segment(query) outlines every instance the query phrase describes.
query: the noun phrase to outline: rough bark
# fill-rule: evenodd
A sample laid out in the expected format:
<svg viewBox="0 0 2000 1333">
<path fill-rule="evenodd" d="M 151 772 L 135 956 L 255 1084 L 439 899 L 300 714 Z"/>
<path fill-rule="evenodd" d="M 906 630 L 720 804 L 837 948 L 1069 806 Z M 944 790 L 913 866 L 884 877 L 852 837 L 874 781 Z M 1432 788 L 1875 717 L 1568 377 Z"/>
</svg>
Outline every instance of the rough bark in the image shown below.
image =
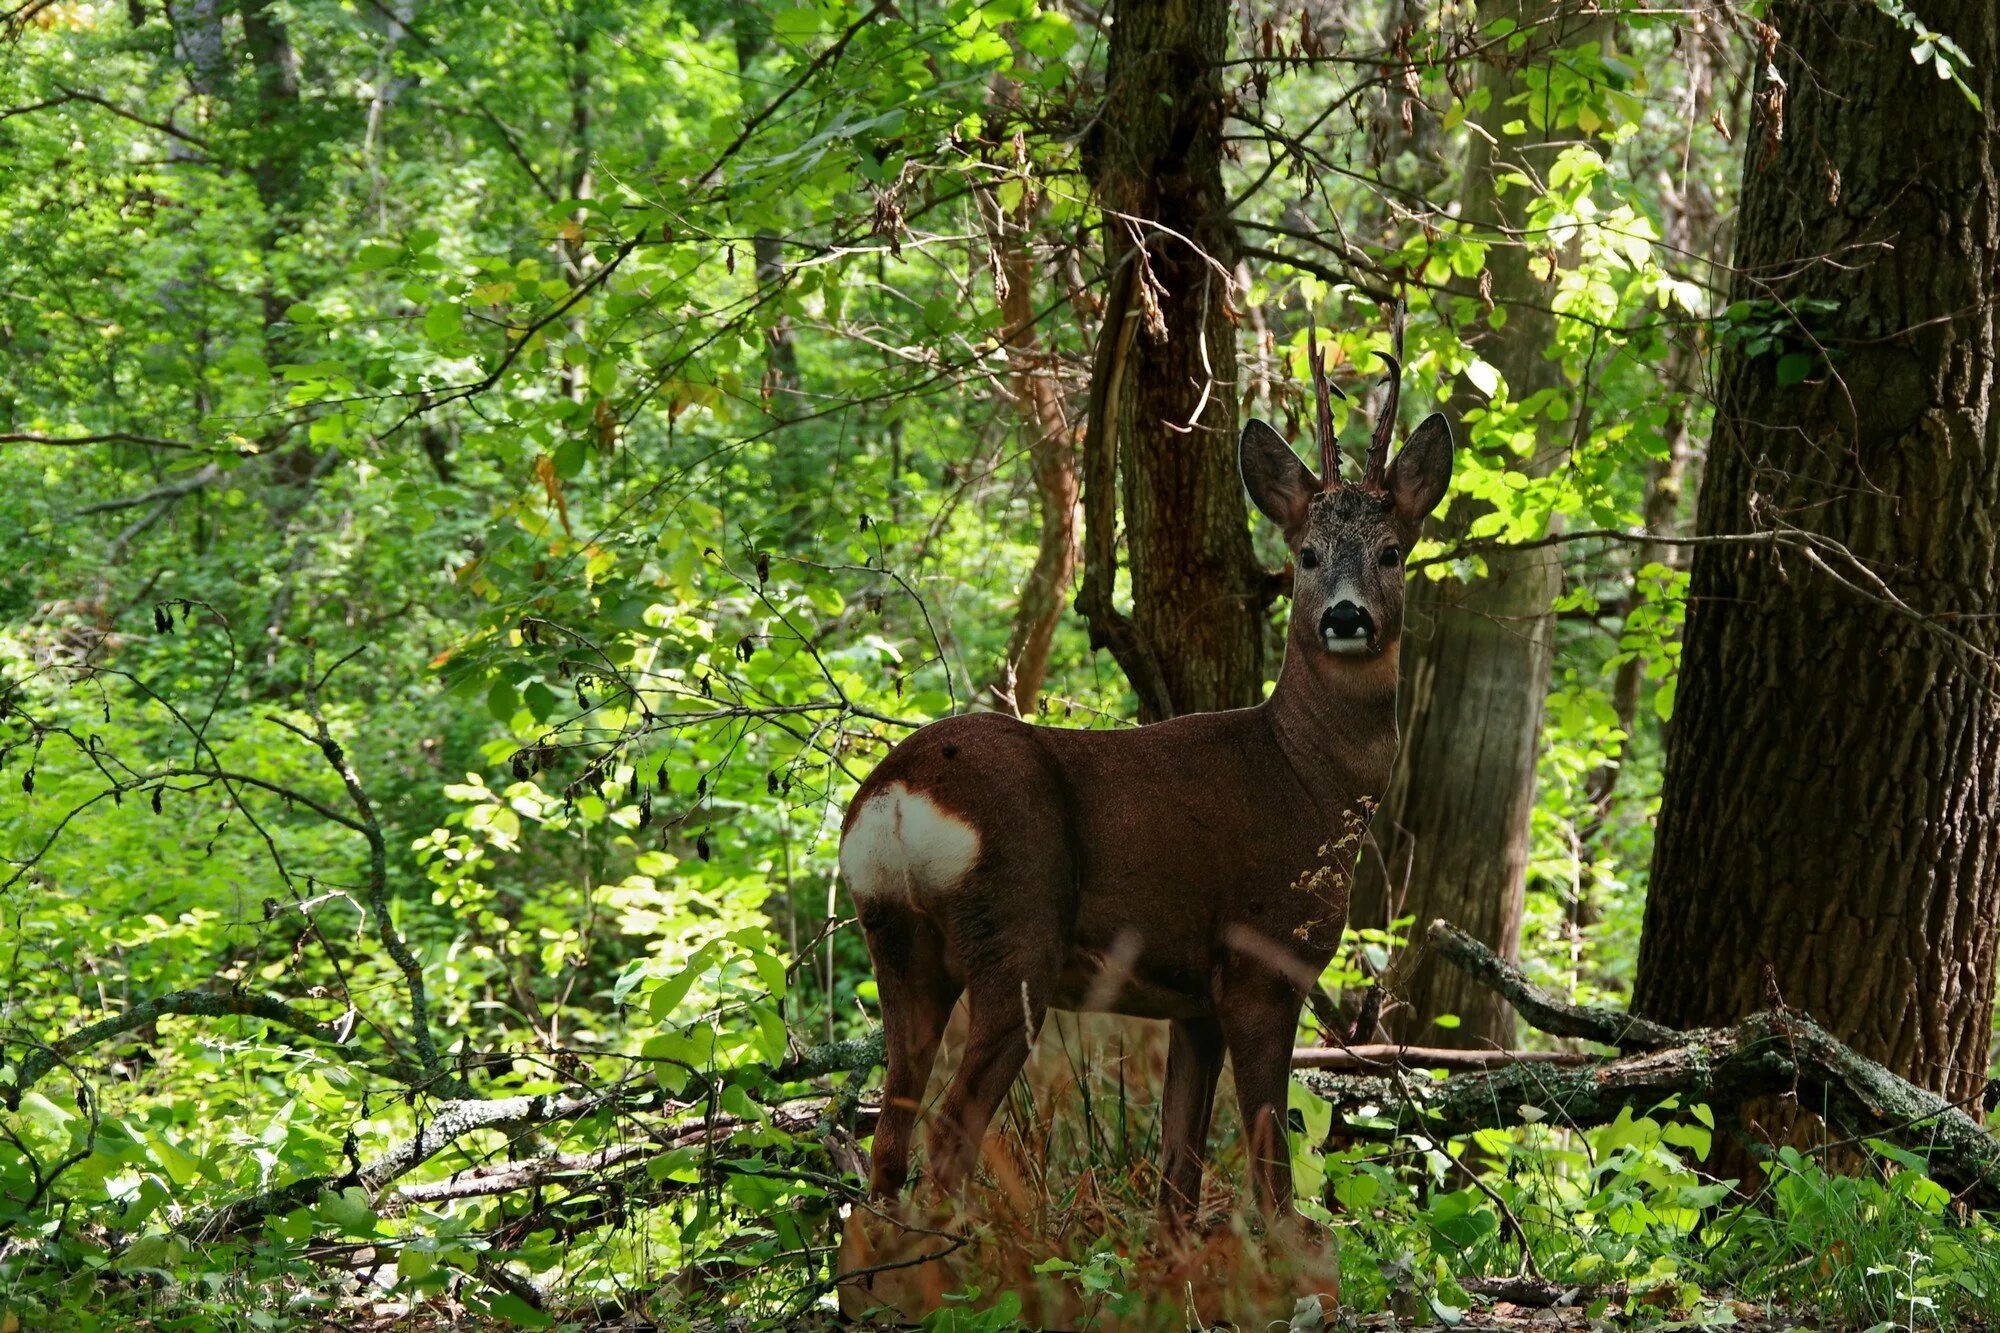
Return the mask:
<svg viewBox="0 0 2000 1333">
<path fill-rule="evenodd" d="M 1357 871 L 1352 919 L 1357 926 L 1381 926 L 1399 916 L 1452 918 L 1510 958 L 1517 953 L 1541 724 L 1553 651 L 1552 603 L 1560 587 L 1561 565 L 1553 547 L 1487 555 L 1485 577 L 1470 580 L 1417 578 L 1409 588 L 1399 709 L 1403 741 L 1394 777 L 1371 831 L 1374 852 Z M 1481 68 L 1491 102 L 1473 118 L 1484 132 L 1469 136 L 1460 214 L 1484 230 L 1517 234 L 1526 218 L 1528 191 L 1496 188 L 1507 172 L 1542 178 L 1556 150 L 1535 133 L 1507 135 L 1501 125 L 1522 116 L 1510 100 L 1526 88 L 1521 70 L 1550 51 L 1603 34 L 1605 21 L 1563 0 L 1493 0 L 1478 7 L 1482 23 L 1508 16 L 1539 34 L 1524 50 Z M 1489 252 L 1490 299 L 1508 312 L 1504 329 L 1468 331 L 1484 359 L 1499 371 L 1514 403 L 1561 383 L 1559 365 L 1543 357 L 1556 332 L 1546 257 L 1528 242 L 1496 244 Z M 1384 1015 L 1390 1037 L 1476 1047 L 1513 1045 L 1514 1017 L 1498 997 L 1416 954 L 1393 977 L 1399 1005 Z M 1541 474 L 1560 463 L 1570 427 L 1554 422 L 1529 457 L 1511 464 Z M 1447 542 L 1462 536 L 1483 508 L 1459 499 L 1439 527 Z M 1432 1025 L 1441 1014 L 1457 1014 L 1462 1025 L 1449 1031 Z"/>
<path fill-rule="evenodd" d="M 800 382 L 798 358 L 790 318 L 780 311 L 769 318 L 766 328 L 767 358 L 764 392 L 776 415 L 789 415 L 798 412 L 797 394 Z M 760 295 L 768 294 L 773 300 L 786 281 L 782 239 L 772 231 L 760 230 L 752 238 L 755 276 Z"/>
<path fill-rule="evenodd" d="M 1219 60 L 1228 48 L 1230 7 L 1226 0 L 1122 0 L 1112 9 L 1104 104 L 1086 144 L 1086 165 L 1103 210 L 1105 257 L 1115 296 L 1104 331 L 1087 438 L 1086 485 L 1101 492 L 1088 507 L 1093 551 L 1078 604 L 1091 625 L 1093 646 L 1109 646 L 1135 685 L 1144 718 L 1249 705 L 1262 697 L 1261 617 L 1266 600 L 1249 541 L 1247 511 L 1235 464 L 1238 386 L 1231 298 L 1237 246 L 1222 181 L 1222 93 Z M 1126 622 L 1111 604 L 1110 509 L 1103 492 L 1114 456 L 1120 482 L 1134 607 Z"/>
<path fill-rule="evenodd" d="M 2000 703 L 1991 656 L 2000 638 L 1992 613 L 2000 569 L 2000 435 L 1992 413 L 2000 226 L 1995 107 L 2000 105 L 2000 13 L 1986 0 L 1934 0 L 1923 18 L 1964 47 L 1985 112 L 1906 54 L 1910 39 L 1872 5 L 1787 2 L 1771 6 L 1784 115 L 1752 129 L 1736 230 L 1737 298 L 1781 302 L 1806 321 L 1785 346 L 1754 357 L 1739 343 L 1721 352 L 1717 417 L 1696 523 L 1701 535 L 1783 530 L 1804 534 L 1803 547 L 1701 546 L 1693 564 L 1689 616 L 1633 1007 L 1674 1026 L 1722 1024 L 1780 999 L 1865 1055 L 1954 1100 L 1975 1095 L 1987 1075 L 2000 901 Z M 1824 347 L 1803 384 L 1781 385 L 1778 355 Z M 1795 1112 L 1773 1105 L 1761 1128 L 1789 1135 Z"/>
</svg>

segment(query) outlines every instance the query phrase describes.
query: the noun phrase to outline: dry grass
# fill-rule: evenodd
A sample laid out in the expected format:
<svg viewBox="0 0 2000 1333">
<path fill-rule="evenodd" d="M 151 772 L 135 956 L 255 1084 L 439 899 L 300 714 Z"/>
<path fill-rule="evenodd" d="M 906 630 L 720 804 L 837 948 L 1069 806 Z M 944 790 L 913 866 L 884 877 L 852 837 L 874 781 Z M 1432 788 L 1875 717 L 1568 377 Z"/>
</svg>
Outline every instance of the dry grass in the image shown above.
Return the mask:
<svg viewBox="0 0 2000 1333">
<path fill-rule="evenodd" d="M 974 1308 L 1014 1294 L 1027 1327 L 1105 1330 L 1227 1326 L 1260 1327 L 1289 1320 L 1301 1300 L 1319 1297 L 1330 1314 L 1339 1298 L 1339 1259 L 1332 1238 L 1306 1224 L 1273 1234 L 1249 1208 L 1234 1101 L 1226 1075 L 1218 1103 L 1202 1209 L 1186 1239 L 1167 1238 L 1155 1221 L 1159 1100 L 1166 1046 L 1164 1025 L 1065 1013 L 1053 1014 L 987 1145 L 975 1185 L 951 1205 L 927 1197 L 921 1186 L 897 1208 L 857 1208 L 847 1221 L 841 1271 L 861 1275 L 841 1289 L 843 1311 L 912 1323 L 958 1294 L 977 1289 Z M 948 1084 L 962 1040 L 962 1013 L 955 1017 L 926 1100 L 934 1103 Z M 1111 1290 L 1091 1290 L 1088 1269 L 1112 1277 Z"/>
</svg>

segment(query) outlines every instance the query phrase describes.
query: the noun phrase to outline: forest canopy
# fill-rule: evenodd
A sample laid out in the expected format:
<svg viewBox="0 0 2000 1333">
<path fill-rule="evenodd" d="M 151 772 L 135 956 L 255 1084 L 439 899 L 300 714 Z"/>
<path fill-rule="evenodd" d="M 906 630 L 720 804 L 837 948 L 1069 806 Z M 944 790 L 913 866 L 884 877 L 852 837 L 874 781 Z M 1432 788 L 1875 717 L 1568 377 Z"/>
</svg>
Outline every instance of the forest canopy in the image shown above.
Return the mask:
<svg viewBox="0 0 2000 1333">
<path fill-rule="evenodd" d="M 743 0 L 0 0 L 0 1328 L 306 1327 L 364 1318 L 428 1325 L 790 1327 L 829 1324 L 880 1097 L 882 995 L 837 860 L 849 798 L 894 745 L 933 720 L 976 711 L 1105 732 L 1264 701 L 1287 653 L 1295 552 L 1245 496 L 1238 435 L 1264 420 L 1315 468 L 1321 412 L 1353 478 L 1379 425 L 1399 442 L 1435 410 L 1457 441 L 1448 494 L 1408 551 L 1395 768 L 1359 853 L 1346 932 L 1296 1034 L 1289 1162 L 1301 1213 L 1338 1247 L 1344 1307 L 1455 1324 L 1514 1302 L 1687 1326 L 1794 1316 L 1827 1327 L 1963 1327 L 2000 1307 L 1994 1000 L 2000 916 L 2000 425 L 1990 402 L 2000 351 L 2000 14 L 1982 0 Z M 926 1317 L 934 1329 L 1190 1320 L 1152 1229 L 1162 1035 L 1144 1023 L 1055 1015 L 989 1146 L 985 1228 L 1015 1249 Z M 1245 1147 L 1226 1099 L 1202 1204 L 1208 1275 L 1245 1328 L 1294 1318 L 1293 1294 L 1238 1199 Z"/>
</svg>

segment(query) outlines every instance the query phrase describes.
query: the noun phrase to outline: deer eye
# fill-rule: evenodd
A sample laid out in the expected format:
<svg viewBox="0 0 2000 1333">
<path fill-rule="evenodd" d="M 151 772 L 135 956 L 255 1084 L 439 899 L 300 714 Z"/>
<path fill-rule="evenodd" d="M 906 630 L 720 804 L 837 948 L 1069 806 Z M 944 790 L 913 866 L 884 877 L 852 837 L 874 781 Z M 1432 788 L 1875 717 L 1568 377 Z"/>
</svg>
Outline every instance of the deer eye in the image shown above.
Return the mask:
<svg viewBox="0 0 2000 1333">
<path fill-rule="evenodd" d="M 1309 546 L 1301 549 L 1298 564 L 1305 569 L 1311 569 L 1316 568 L 1319 562 L 1319 557 L 1315 549 Z"/>
<path fill-rule="evenodd" d="M 1382 549 L 1378 560 L 1383 568 L 1392 568 L 1400 563 L 1402 553 L 1397 545 L 1392 544 Z"/>
</svg>

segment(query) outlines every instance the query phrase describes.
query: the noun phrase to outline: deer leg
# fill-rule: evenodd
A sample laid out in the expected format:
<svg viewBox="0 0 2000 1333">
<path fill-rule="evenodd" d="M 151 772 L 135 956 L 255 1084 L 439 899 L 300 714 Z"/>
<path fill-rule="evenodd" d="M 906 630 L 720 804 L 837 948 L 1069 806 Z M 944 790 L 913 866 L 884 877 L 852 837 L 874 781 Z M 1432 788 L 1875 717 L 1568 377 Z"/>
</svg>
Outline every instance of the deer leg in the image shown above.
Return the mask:
<svg viewBox="0 0 2000 1333">
<path fill-rule="evenodd" d="M 1300 994 L 1288 981 L 1263 972 L 1224 981 L 1217 1006 L 1234 1072 L 1253 1184 L 1260 1204 L 1272 1215 L 1284 1218 L 1292 1213 L 1292 1183 L 1287 1129 L 1291 1055 L 1301 1004 Z"/>
<path fill-rule="evenodd" d="M 970 1001 L 970 1030 L 958 1072 L 933 1123 L 928 1143 L 931 1180 L 941 1194 L 951 1196 L 971 1172 L 992 1118 L 1025 1063 L 1046 1014 L 1049 989 L 1022 978 L 1012 984 L 990 982 L 973 990 Z"/>
<path fill-rule="evenodd" d="M 944 963 L 944 942 L 934 927 L 905 913 L 886 914 L 864 925 L 878 983 L 885 1039 L 885 1074 L 882 1103 L 872 1143 L 871 1196 L 888 1199 L 900 1193 L 907 1180 L 913 1129 L 945 1027 L 960 990 Z"/>
<path fill-rule="evenodd" d="M 1163 1224 L 1171 1231 L 1178 1231 L 1198 1211 L 1206 1143 L 1210 1128 L 1215 1091 L 1226 1053 L 1220 1024 L 1211 1018 L 1172 1021 L 1164 1085 L 1161 1130 L 1162 1158 L 1158 1207 Z"/>
</svg>

